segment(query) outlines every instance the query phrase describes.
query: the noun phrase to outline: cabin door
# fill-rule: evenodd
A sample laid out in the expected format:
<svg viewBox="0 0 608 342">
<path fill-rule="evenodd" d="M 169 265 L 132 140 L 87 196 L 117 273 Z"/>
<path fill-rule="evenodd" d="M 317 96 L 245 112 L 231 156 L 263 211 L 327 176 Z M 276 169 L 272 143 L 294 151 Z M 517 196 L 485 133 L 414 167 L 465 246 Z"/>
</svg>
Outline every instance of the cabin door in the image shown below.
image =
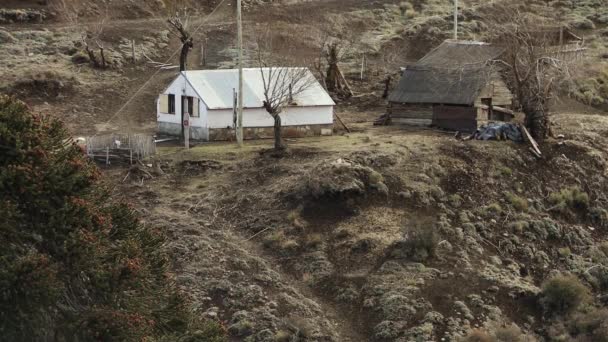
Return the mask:
<svg viewBox="0 0 608 342">
<path fill-rule="evenodd" d="M 481 101 L 482 104 L 487 106 L 488 108 L 488 112 L 487 110 L 488 116 L 488 120 L 493 120 L 494 118 L 493 113 L 492 102 L 492 98 L 482 98 Z"/>
<path fill-rule="evenodd" d="M 193 97 L 187 96 L 182 96 L 181 99 L 182 107 L 181 105 L 182 111 L 181 110 L 182 118 L 186 112 L 191 116 L 193 116 L 194 112 L 194 101 Z"/>
</svg>

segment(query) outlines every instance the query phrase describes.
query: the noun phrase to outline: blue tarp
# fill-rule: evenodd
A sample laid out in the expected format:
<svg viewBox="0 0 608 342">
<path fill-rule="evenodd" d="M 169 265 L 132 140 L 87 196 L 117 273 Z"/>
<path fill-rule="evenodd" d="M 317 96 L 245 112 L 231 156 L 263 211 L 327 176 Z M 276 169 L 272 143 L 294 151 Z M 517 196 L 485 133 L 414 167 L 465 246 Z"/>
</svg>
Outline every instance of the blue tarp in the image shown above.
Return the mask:
<svg viewBox="0 0 608 342">
<path fill-rule="evenodd" d="M 512 123 L 498 122 L 494 122 L 486 125 L 482 125 L 474 134 L 474 138 L 478 140 L 510 140 L 518 142 L 523 142 L 523 136 L 521 131 L 517 124 Z"/>
</svg>

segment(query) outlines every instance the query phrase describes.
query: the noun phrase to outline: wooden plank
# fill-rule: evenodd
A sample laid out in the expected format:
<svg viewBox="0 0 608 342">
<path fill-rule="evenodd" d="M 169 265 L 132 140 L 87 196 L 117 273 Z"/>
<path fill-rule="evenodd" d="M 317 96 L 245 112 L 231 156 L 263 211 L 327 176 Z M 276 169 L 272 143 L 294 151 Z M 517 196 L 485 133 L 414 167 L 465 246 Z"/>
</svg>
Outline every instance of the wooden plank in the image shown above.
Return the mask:
<svg viewBox="0 0 608 342">
<path fill-rule="evenodd" d="M 343 121 L 337 113 L 334 113 L 334 114 L 338 120 L 346 130 L 349 134 L 351 131 L 349 128 Z"/>
<path fill-rule="evenodd" d="M 425 119 L 399 118 L 391 117 L 391 122 L 395 124 L 409 125 L 420 126 L 429 126 L 433 123 L 431 119 Z"/>
<path fill-rule="evenodd" d="M 542 154 L 537 143 L 533 137 L 532 137 L 527 129 L 524 125 L 521 125 L 520 127 L 528 143 L 529 142 L 531 146 L 531 147 L 534 152 L 538 157 L 542 156 Z"/>
</svg>

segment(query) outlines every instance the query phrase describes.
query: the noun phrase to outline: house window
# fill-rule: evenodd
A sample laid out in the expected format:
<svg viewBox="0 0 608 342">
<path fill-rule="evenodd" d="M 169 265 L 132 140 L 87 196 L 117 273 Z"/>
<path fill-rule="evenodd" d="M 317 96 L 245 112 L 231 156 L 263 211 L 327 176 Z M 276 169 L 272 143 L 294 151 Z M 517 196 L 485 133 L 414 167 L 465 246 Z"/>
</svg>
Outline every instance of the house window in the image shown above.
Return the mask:
<svg viewBox="0 0 608 342">
<path fill-rule="evenodd" d="M 175 95 L 173 94 L 169 94 L 168 97 L 168 113 L 171 114 L 175 114 Z"/>
</svg>

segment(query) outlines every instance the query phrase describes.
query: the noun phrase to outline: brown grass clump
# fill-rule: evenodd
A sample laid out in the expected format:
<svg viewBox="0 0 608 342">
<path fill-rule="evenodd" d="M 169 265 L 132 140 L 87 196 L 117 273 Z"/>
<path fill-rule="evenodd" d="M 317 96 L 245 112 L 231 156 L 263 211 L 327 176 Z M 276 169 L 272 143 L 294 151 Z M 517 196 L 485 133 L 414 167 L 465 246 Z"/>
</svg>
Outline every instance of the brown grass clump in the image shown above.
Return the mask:
<svg viewBox="0 0 608 342">
<path fill-rule="evenodd" d="M 574 311 L 583 303 L 589 300 L 590 296 L 589 289 L 581 283 L 577 277 L 570 275 L 558 275 L 545 282 L 543 286 L 541 302 L 548 312 L 560 314 L 567 313 Z"/>
<path fill-rule="evenodd" d="M 528 210 L 528 202 L 526 199 L 519 196 L 515 194 L 508 192 L 505 195 L 510 204 L 514 207 L 517 211 L 524 212 Z"/>
</svg>

